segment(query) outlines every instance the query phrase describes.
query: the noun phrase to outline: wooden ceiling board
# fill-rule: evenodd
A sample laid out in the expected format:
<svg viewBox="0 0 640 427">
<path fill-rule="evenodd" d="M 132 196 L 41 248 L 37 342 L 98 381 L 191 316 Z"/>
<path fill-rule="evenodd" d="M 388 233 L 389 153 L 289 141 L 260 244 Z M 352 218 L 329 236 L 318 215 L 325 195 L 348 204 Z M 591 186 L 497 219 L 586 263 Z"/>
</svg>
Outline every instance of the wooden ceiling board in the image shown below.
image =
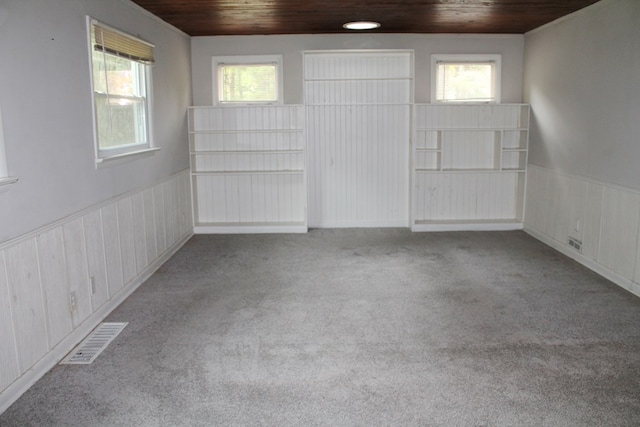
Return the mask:
<svg viewBox="0 0 640 427">
<path fill-rule="evenodd" d="M 345 22 L 356 20 L 370 20 L 380 22 L 381 28 L 369 31 L 384 33 L 451 33 L 522 34 L 595 3 L 600 0 L 319 0 L 315 1 L 295 0 L 132 0 L 136 4 L 192 36 L 279 34 L 324 34 L 353 32 L 342 28 Z"/>
</svg>

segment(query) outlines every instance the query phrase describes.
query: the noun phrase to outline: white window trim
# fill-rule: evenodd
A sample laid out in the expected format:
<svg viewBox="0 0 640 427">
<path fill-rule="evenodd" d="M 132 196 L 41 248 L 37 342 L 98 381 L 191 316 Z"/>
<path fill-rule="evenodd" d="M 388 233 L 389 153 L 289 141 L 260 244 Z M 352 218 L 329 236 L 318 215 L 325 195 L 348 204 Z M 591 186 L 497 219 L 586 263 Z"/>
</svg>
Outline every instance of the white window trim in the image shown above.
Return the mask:
<svg viewBox="0 0 640 427">
<path fill-rule="evenodd" d="M 488 104 L 501 103 L 501 88 L 502 84 L 501 73 L 501 64 L 502 54 L 433 54 L 431 57 L 431 103 L 436 104 Z M 495 101 L 487 102 L 468 102 L 460 101 L 454 102 L 436 100 L 437 94 L 437 62 L 456 62 L 495 62 L 495 85 L 494 89 Z"/>
<path fill-rule="evenodd" d="M 16 183 L 19 179 L 16 177 L 10 177 L 8 173 L 8 167 L 7 162 L 4 135 L 4 131 L 2 114 L 1 105 L 0 107 L 0 192 L 4 192 L 9 188 L 8 185 Z"/>
<path fill-rule="evenodd" d="M 282 67 L 283 59 L 282 55 L 246 55 L 244 56 L 213 56 L 212 59 L 213 106 L 227 106 L 231 107 L 236 106 L 259 105 L 283 105 L 283 71 Z M 218 68 L 219 64 L 231 64 L 235 65 L 250 64 L 268 64 L 275 63 L 277 75 L 277 100 L 274 102 L 269 101 L 247 102 L 220 103 L 219 98 L 219 94 L 221 90 L 221 81 L 218 72 Z"/>
<path fill-rule="evenodd" d="M 153 123 L 153 83 L 151 70 L 151 66 L 145 66 L 146 101 L 147 127 L 147 143 L 136 145 L 126 148 L 110 150 L 100 150 L 99 145 L 97 124 L 93 70 L 93 47 L 91 41 L 91 24 L 98 23 L 102 26 L 123 34 L 134 39 L 138 38 L 128 33 L 119 30 L 87 15 L 86 20 L 89 72 L 91 91 L 92 119 L 94 143 L 95 161 L 95 165 L 96 169 L 121 163 L 125 158 L 135 158 L 145 154 L 155 153 L 161 148 L 154 146 Z M 147 43 L 146 41 L 139 39 L 142 42 Z"/>
</svg>

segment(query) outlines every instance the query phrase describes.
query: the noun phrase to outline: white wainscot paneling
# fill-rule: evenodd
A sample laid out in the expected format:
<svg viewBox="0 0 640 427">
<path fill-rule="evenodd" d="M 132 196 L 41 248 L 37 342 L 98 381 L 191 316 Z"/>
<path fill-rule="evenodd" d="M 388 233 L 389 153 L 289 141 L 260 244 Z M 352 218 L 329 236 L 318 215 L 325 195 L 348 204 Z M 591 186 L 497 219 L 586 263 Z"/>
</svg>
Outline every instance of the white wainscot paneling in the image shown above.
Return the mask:
<svg viewBox="0 0 640 427">
<path fill-rule="evenodd" d="M 117 201 L 117 213 L 118 219 L 120 247 L 122 258 L 124 285 L 127 285 L 135 276 L 137 271 L 134 229 L 131 198 L 127 197 Z"/>
<path fill-rule="evenodd" d="M 638 237 L 640 220 L 640 193 L 636 190 L 597 182 L 576 176 L 572 176 L 529 164 L 529 173 L 527 189 L 527 210 L 525 230 L 534 236 L 599 273 L 626 289 L 640 295 L 639 275 L 640 241 Z M 580 244 L 579 249 L 569 244 L 569 238 L 577 239 Z"/>
<path fill-rule="evenodd" d="M 82 218 L 78 218 L 66 223 L 62 226 L 67 267 L 67 277 L 69 281 L 69 293 L 75 295 L 75 307 L 72 307 L 72 313 L 74 328 L 82 322 L 92 313 L 91 296 L 91 289 L 89 281 L 87 257 Z"/>
<path fill-rule="evenodd" d="M 606 267 L 630 280 L 634 279 L 634 274 L 638 241 L 638 224 L 640 220 L 640 195 L 617 188 L 608 187 L 604 189 L 599 251 L 597 261 Z"/>
<path fill-rule="evenodd" d="M 10 247 L 5 250 L 5 258 L 8 284 L 12 306 L 13 324 L 15 329 L 18 360 L 21 374 L 26 371 L 49 351 L 46 317 L 45 319 L 44 303 L 38 266 L 36 243 L 33 238 Z"/>
<path fill-rule="evenodd" d="M 142 191 L 125 195 L 91 208 L 0 246 L 0 413 L 4 410 L 41 376 L 55 364 L 147 278 L 192 235 L 189 188 L 189 171 L 185 171 Z M 169 240 L 165 233 L 166 228 L 170 230 Z"/>
<path fill-rule="evenodd" d="M 500 173 L 479 172 L 477 173 L 442 173 L 436 174 L 428 173 L 416 175 L 416 184 L 415 201 L 417 214 L 424 222 L 461 221 L 483 221 L 489 218 L 493 220 L 509 220 L 513 221 L 516 215 L 519 173 L 508 174 Z"/>
<path fill-rule="evenodd" d="M 147 239 L 145 223 L 144 204 L 142 193 L 139 193 L 131 196 L 132 206 L 134 238 L 134 242 L 136 265 L 136 273 L 141 272 L 148 264 Z"/>
<path fill-rule="evenodd" d="M 415 141 L 412 160 L 413 177 L 412 196 L 413 205 L 412 218 L 412 231 L 451 230 L 505 230 L 522 228 L 528 140 L 529 106 L 522 104 L 483 105 L 450 105 L 416 104 L 415 109 Z M 533 208 L 529 208 L 532 217 L 543 222 L 544 217 Z"/>
<path fill-rule="evenodd" d="M 409 163 L 413 70 L 411 53 L 406 51 L 378 51 L 374 52 L 305 52 L 305 74 L 306 128 L 308 160 L 309 225 L 317 227 L 352 227 L 407 226 L 409 222 Z"/>
<path fill-rule="evenodd" d="M 106 266 L 108 289 L 110 298 L 114 297 L 124 286 L 124 282 L 122 258 L 120 239 L 120 235 L 118 223 L 118 214 L 117 203 L 113 203 L 101 209 L 103 233 L 104 237 Z"/>
<path fill-rule="evenodd" d="M 103 224 L 101 214 L 101 210 L 96 210 L 91 212 L 83 217 L 83 222 L 87 255 L 89 283 L 89 290 L 91 294 L 92 311 L 94 311 L 103 305 L 109 299 L 109 292 L 105 260 L 105 242 L 103 232 Z"/>
<path fill-rule="evenodd" d="M 306 232 L 306 199 L 304 143 L 304 116 L 302 106 L 272 106 L 191 108 L 189 112 L 192 179 L 195 231 L 199 233 L 254 232 Z M 165 211 L 169 227 L 185 227 L 191 224 L 190 216 L 185 211 L 174 211 L 168 207 Z M 188 199 L 188 182 L 179 181 L 176 188 L 165 188 L 164 198 Z M 167 227 L 166 234 L 169 239 L 173 230 Z M 165 205 L 175 205 L 165 200 Z"/>
<path fill-rule="evenodd" d="M 0 376 L 0 390 L 4 389 L 20 375 L 20 371 L 16 351 L 16 343 L 15 339 L 10 296 L 7 279 L 4 253 L 0 250 L 0 344 Z"/>
<path fill-rule="evenodd" d="M 58 343 L 72 331 L 73 325 L 69 296 L 69 282 L 65 254 L 63 233 L 60 226 L 41 234 L 37 237 L 38 253 L 41 280 L 44 298 L 46 302 L 47 313 L 49 322 L 49 334 L 50 342 L 54 345 Z"/>
</svg>

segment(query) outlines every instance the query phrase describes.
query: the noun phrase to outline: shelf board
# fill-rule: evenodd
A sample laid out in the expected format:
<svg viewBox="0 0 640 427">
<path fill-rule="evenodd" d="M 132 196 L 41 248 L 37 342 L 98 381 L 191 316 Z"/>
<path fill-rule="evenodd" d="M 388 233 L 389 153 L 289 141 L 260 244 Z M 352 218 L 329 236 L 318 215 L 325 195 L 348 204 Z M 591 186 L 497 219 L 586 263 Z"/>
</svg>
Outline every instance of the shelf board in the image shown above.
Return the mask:
<svg viewBox="0 0 640 427">
<path fill-rule="evenodd" d="M 528 131 L 528 128 L 516 127 L 450 127 L 452 128 L 444 127 L 431 127 L 427 128 L 416 128 L 416 131 L 432 131 L 449 132 L 453 132 L 466 131 L 464 132 L 473 131 L 493 131 L 497 132 L 506 131 Z"/>
<path fill-rule="evenodd" d="M 193 155 L 231 155 L 258 154 L 299 154 L 304 153 L 304 149 L 296 149 L 294 150 L 254 150 L 256 151 L 248 150 L 237 150 L 233 151 L 213 150 L 191 151 L 190 154 Z"/>
<path fill-rule="evenodd" d="M 222 175 L 280 175 L 303 174 L 305 170 L 299 169 L 301 170 L 256 170 L 252 171 L 250 170 L 228 171 L 198 171 L 192 172 L 192 176 L 199 176 Z"/>
<path fill-rule="evenodd" d="M 503 147 L 502 150 L 504 152 L 526 152 L 527 150 L 526 148 L 518 147 L 520 148 L 512 147 Z"/>
<path fill-rule="evenodd" d="M 300 133 L 304 131 L 303 129 L 241 129 L 237 130 L 229 129 L 204 129 L 202 130 L 190 130 L 188 134 L 244 134 L 267 133 Z"/>
<path fill-rule="evenodd" d="M 442 149 L 438 148 L 416 148 L 414 149 L 418 152 L 430 152 L 437 153 L 442 152 Z"/>
</svg>

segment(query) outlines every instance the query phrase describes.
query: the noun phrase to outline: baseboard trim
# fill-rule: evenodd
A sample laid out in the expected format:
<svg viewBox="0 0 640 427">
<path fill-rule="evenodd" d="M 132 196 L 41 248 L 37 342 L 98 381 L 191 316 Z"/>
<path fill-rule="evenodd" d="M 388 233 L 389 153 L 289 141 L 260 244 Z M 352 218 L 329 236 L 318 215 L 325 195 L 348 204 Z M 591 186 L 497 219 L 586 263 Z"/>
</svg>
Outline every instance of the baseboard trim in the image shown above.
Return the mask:
<svg viewBox="0 0 640 427">
<path fill-rule="evenodd" d="M 255 226 L 249 225 L 243 226 L 239 225 L 229 226 L 220 225 L 218 226 L 198 226 L 194 227 L 194 234 L 258 234 L 281 233 L 307 233 L 308 230 L 306 226 L 302 225 L 267 225 Z"/>
<path fill-rule="evenodd" d="M 58 363 L 101 322 L 128 297 L 137 289 L 193 236 L 193 232 L 189 231 L 171 246 L 152 263 L 139 274 L 132 281 L 110 300 L 97 310 L 57 345 L 5 389 L 0 395 L 0 414 L 5 411 L 23 394 Z"/>
<path fill-rule="evenodd" d="M 499 222 L 491 223 L 484 223 L 480 222 L 476 223 L 458 222 L 460 223 L 452 222 L 445 222 L 441 223 L 421 224 L 416 224 L 411 227 L 411 231 L 416 232 L 433 232 L 456 231 L 504 231 L 523 230 L 523 224 L 516 222 L 507 222 L 503 223 Z"/>
<path fill-rule="evenodd" d="M 607 268 L 564 244 L 557 241 L 525 224 L 524 231 L 528 234 L 588 268 L 598 274 L 609 280 L 620 287 L 633 294 L 640 297 L 640 285 L 630 280 Z"/>
</svg>

